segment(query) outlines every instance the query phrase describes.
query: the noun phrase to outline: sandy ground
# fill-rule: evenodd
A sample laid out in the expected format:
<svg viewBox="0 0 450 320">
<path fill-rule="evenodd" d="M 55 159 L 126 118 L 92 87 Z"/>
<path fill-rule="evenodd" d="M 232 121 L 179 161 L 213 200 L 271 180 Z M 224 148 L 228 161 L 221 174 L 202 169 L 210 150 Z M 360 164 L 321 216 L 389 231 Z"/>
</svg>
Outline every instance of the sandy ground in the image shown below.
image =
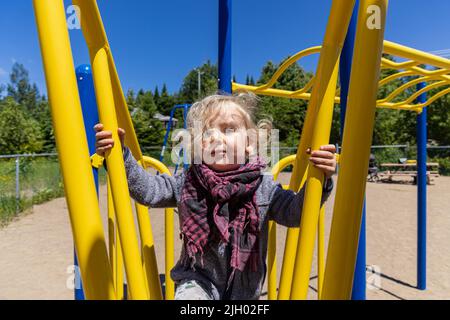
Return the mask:
<svg viewBox="0 0 450 320">
<path fill-rule="evenodd" d="M 367 299 L 450 299 L 450 251 L 448 247 L 450 240 L 450 198 L 447 193 L 450 188 L 450 178 L 442 177 L 435 180 L 434 184 L 428 188 L 428 286 L 426 291 L 416 290 L 416 187 L 409 184 L 377 184 L 369 183 L 367 189 L 367 267 L 373 266 L 380 272 L 379 276 L 367 273 L 367 279 L 378 287 L 367 289 Z M 73 299 L 73 291 L 66 286 L 70 281 L 73 262 L 73 243 L 65 198 L 59 198 L 47 203 L 35 206 L 31 213 L 23 216 L 0 230 L 0 299 Z M 162 209 L 155 209 L 150 212 L 153 227 L 160 273 L 164 271 L 163 245 L 164 241 L 163 229 L 164 217 Z M 278 226 L 278 273 L 281 265 L 286 229 Z M 316 299 L 316 261 L 314 257 L 309 294 L 309 298 Z M 326 243 L 327 243 L 332 213 L 332 204 L 334 195 L 328 200 L 326 223 Z M 106 199 L 106 188 L 101 186 L 101 196 L 100 205 L 105 225 Z M 175 232 L 177 255 L 179 251 L 178 232 Z M 284 173 L 280 178 L 284 184 L 290 177 Z"/>
</svg>

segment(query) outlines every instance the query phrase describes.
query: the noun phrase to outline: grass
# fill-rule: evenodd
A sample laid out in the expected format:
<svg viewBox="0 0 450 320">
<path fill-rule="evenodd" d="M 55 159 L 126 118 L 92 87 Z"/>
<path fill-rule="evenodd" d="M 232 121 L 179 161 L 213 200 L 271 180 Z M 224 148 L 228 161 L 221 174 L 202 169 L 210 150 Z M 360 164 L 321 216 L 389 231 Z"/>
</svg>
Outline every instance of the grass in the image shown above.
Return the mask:
<svg viewBox="0 0 450 320">
<path fill-rule="evenodd" d="M 47 157 L 45 158 L 21 158 L 19 176 L 20 196 L 18 200 L 16 198 L 16 184 L 15 159 L 4 160 L 0 161 L 0 225 L 4 226 L 10 222 L 21 213 L 30 209 L 33 205 L 43 203 L 50 200 L 64 195 L 64 190 L 57 157 Z"/>
</svg>

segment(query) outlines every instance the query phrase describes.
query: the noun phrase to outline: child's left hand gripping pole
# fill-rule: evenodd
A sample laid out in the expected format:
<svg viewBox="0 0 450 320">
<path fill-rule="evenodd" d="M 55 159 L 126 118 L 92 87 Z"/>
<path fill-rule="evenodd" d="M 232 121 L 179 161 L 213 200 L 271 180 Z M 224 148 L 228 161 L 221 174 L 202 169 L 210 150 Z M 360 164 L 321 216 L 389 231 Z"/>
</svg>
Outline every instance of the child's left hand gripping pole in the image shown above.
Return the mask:
<svg viewBox="0 0 450 320">
<path fill-rule="evenodd" d="M 138 236 L 136 232 L 129 193 L 122 150 L 120 144 L 116 144 L 110 151 L 105 154 L 105 158 L 108 168 L 108 172 L 111 183 L 111 187 L 121 243 L 126 273 L 132 299 L 148 299 L 148 294 L 146 286 L 146 282 L 142 266 L 138 241 Z M 93 75 L 100 120 L 104 125 L 106 130 L 111 131 L 113 136 L 114 141 L 119 141 L 118 132 L 118 123 L 114 103 L 114 99 L 108 62 L 108 56 L 105 48 L 101 48 L 91 57 L 92 63 Z"/>
</svg>

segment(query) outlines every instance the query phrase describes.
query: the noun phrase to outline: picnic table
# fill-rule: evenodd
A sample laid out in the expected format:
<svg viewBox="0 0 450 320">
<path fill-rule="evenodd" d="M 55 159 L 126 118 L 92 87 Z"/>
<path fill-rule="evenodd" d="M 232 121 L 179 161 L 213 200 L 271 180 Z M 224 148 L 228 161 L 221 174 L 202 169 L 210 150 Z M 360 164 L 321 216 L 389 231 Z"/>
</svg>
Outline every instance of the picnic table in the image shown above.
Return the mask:
<svg viewBox="0 0 450 320">
<path fill-rule="evenodd" d="M 407 176 L 412 177 L 415 184 L 417 183 L 417 163 L 414 161 L 408 161 L 404 163 L 384 163 L 379 166 L 385 170 L 379 173 L 380 178 L 387 178 L 388 181 L 392 181 L 393 177 L 401 177 Z M 439 163 L 431 162 L 426 164 L 427 168 L 427 184 L 431 184 L 433 177 L 439 177 Z"/>
</svg>

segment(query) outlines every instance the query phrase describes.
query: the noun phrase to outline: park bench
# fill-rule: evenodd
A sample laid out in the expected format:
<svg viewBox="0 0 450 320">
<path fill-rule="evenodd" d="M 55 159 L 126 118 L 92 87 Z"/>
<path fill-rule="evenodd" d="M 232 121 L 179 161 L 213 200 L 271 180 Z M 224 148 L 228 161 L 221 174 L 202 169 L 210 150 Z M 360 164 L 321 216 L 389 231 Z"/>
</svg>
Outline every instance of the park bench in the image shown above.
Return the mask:
<svg viewBox="0 0 450 320">
<path fill-rule="evenodd" d="M 417 164 L 414 162 L 407 162 L 403 163 L 384 163 L 380 165 L 387 170 L 377 173 L 380 179 L 385 181 L 392 182 L 394 177 L 409 177 L 413 178 L 413 183 L 417 185 Z M 427 184 L 431 184 L 434 178 L 436 178 L 440 176 L 438 171 L 439 167 L 439 163 L 427 163 L 427 174 L 426 172 L 427 180 Z"/>
</svg>

